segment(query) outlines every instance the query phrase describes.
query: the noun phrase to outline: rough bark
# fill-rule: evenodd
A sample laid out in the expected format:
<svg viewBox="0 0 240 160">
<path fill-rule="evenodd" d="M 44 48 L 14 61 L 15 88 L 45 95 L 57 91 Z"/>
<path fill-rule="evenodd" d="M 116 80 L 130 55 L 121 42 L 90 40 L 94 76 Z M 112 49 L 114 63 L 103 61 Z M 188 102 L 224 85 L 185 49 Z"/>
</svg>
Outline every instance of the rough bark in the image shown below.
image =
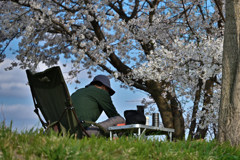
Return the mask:
<svg viewBox="0 0 240 160">
<path fill-rule="evenodd" d="M 239 0 L 226 0 L 226 20 L 224 38 L 223 60 L 223 64 L 222 71 L 223 71 L 222 78 L 222 82 L 221 103 L 219 113 L 219 134 L 218 139 L 220 142 L 229 141 L 233 145 L 239 145 L 240 139 L 240 112 L 239 114 L 240 108 L 240 75 L 239 68 L 240 70 L 239 55 L 239 46 L 240 12 L 240 4 Z"/>
<path fill-rule="evenodd" d="M 158 107 L 162 120 L 164 127 L 169 128 L 174 128 L 175 130 L 173 137 L 175 139 L 183 139 L 185 134 L 184 129 L 184 121 L 182 113 L 182 111 L 176 98 L 177 97 L 173 97 L 169 93 L 167 98 L 163 98 L 162 95 L 163 90 L 162 86 L 164 82 L 160 83 L 153 81 L 149 81 L 145 84 L 147 85 L 150 92 L 149 92 L 155 101 Z M 170 104 L 168 104 L 168 100 L 170 100 Z"/>
<path fill-rule="evenodd" d="M 213 95 L 213 90 L 212 90 L 216 77 L 215 77 L 208 79 L 205 84 L 204 93 L 205 91 L 204 96 L 204 100 L 203 102 L 204 106 L 205 106 L 211 103 L 211 99 Z M 197 132 L 198 133 L 194 138 L 194 139 L 198 139 L 203 138 L 206 136 L 208 130 L 208 126 L 204 127 L 206 128 L 200 128 L 198 125 Z M 201 123 L 205 123 L 206 119 L 203 115 L 200 120 L 200 125 Z M 202 111 L 206 111 L 206 113 L 210 112 L 204 107 L 203 107 Z"/>
<path fill-rule="evenodd" d="M 185 131 L 184 120 L 181 106 L 179 102 L 175 96 L 173 97 L 170 93 L 170 97 L 169 98 L 172 110 L 173 118 L 173 123 L 175 131 L 173 138 L 180 139 L 184 139 L 185 137 Z"/>
<path fill-rule="evenodd" d="M 195 98 L 193 107 L 192 118 L 191 117 L 192 121 L 190 127 L 190 129 L 188 139 L 191 138 L 189 139 L 193 139 L 194 134 L 193 134 L 196 127 L 196 116 L 199 106 L 198 108 L 201 96 L 202 87 L 203 83 L 201 78 L 199 78 L 198 84 L 198 88 L 195 94 Z"/>
</svg>

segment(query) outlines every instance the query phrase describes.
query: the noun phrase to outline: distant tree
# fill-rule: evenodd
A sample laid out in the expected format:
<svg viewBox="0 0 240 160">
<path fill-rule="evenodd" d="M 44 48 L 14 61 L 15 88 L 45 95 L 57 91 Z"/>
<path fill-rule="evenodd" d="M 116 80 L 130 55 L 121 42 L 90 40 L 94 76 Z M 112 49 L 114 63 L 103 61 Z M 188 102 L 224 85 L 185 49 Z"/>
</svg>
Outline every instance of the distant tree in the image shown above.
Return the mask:
<svg viewBox="0 0 240 160">
<path fill-rule="evenodd" d="M 223 62 L 222 71 L 222 85 L 221 104 L 219 114 L 219 142 L 228 141 L 233 145 L 239 145 L 240 139 L 240 89 L 239 91 L 240 83 L 240 74 L 239 70 L 240 64 L 240 57 L 239 59 L 240 53 L 239 43 L 240 15 L 240 5 L 238 1 L 234 1 L 226 0 L 226 21 L 224 37 Z"/>
<path fill-rule="evenodd" d="M 49 67 L 58 63 L 61 54 L 66 59 L 71 59 L 72 65 L 69 74 L 73 79 L 83 69 L 87 69 L 90 76 L 97 70 L 105 71 L 113 78 L 120 81 L 123 88 L 138 89 L 145 91 L 153 101 L 142 100 L 145 105 L 155 103 L 159 110 L 164 127 L 175 129 L 174 137 L 178 139 L 185 138 L 185 129 L 189 129 L 189 138 L 204 138 L 209 130 L 215 132 L 217 123 L 221 84 L 222 44 L 224 21 L 224 1 L 220 0 L 209 1 L 197 0 L 175 0 L 169 1 L 161 0 L 81 0 L 0 0 L 0 27 L 1 33 L 0 60 L 4 61 L 6 49 L 12 40 L 19 39 L 18 49 L 14 52 L 18 61 L 14 62 L 6 70 L 18 66 L 23 69 L 29 68 L 34 70 L 41 61 Z M 193 106 L 186 106 L 186 101 L 193 101 Z"/>
</svg>

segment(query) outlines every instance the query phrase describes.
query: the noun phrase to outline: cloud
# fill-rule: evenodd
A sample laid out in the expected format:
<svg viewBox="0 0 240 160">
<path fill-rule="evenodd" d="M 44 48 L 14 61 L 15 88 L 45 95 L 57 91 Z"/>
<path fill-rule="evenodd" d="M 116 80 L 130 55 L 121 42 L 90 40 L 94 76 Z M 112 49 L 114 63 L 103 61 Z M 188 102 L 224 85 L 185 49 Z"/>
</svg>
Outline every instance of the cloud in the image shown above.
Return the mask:
<svg viewBox="0 0 240 160">
<path fill-rule="evenodd" d="M 18 131 L 28 130 L 34 127 L 36 128 L 40 128 L 40 122 L 37 116 L 34 112 L 34 108 L 33 105 L 28 105 L 18 104 L 8 105 L 2 104 L 0 107 L 0 122 L 4 120 L 5 120 L 5 123 L 9 128 L 11 120 L 12 122 L 12 127 L 15 131 L 16 128 Z"/>
<path fill-rule="evenodd" d="M 1 83 L 0 81 L 0 96 L 3 97 L 8 98 L 12 97 L 11 98 L 17 97 L 21 98 L 19 97 L 25 97 L 30 96 L 30 91 L 29 86 L 26 85 L 26 84 L 18 82 L 9 81 L 7 84 L 7 82 Z"/>
<path fill-rule="evenodd" d="M 32 105 L 28 105 L 18 104 L 8 105 L 2 104 L 1 109 L 3 113 L 2 114 L 1 116 L 2 118 L 4 113 L 4 115 L 5 119 L 12 120 L 27 119 L 31 119 L 31 120 L 35 119 L 39 119 L 38 118 L 34 112 L 33 109 L 34 111 L 34 106 Z"/>
<path fill-rule="evenodd" d="M 3 97 L 24 97 L 29 96 L 29 88 L 26 84 L 27 82 L 27 78 L 24 70 L 18 69 L 17 68 L 10 71 L 5 71 L 4 68 L 8 66 L 13 61 L 9 59 L 5 59 L 5 61 L 1 63 L 0 64 L 0 96 Z"/>
</svg>

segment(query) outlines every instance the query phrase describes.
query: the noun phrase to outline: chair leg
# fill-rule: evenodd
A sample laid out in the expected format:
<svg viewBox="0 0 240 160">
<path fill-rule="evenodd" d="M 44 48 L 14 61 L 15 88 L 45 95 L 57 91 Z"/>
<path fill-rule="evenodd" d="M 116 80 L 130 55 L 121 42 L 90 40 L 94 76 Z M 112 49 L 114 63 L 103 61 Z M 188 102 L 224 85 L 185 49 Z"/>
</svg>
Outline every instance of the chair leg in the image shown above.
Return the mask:
<svg viewBox="0 0 240 160">
<path fill-rule="evenodd" d="M 112 131 L 110 131 L 110 139 L 112 142 Z"/>
</svg>

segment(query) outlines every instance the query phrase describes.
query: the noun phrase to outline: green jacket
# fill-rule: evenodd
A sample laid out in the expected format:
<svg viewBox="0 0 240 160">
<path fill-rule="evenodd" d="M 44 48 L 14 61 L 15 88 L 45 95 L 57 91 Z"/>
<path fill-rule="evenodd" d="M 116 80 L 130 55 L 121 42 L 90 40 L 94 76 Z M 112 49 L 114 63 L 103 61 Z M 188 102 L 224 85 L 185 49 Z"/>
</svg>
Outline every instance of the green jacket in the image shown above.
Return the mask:
<svg viewBox="0 0 240 160">
<path fill-rule="evenodd" d="M 116 116 L 120 116 L 113 104 L 110 96 L 108 92 L 102 89 L 98 88 L 93 85 L 91 85 L 85 88 L 79 89 L 71 95 L 71 100 L 72 98 L 73 105 L 75 108 L 76 113 L 79 120 L 84 120 L 91 121 L 95 122 L 99 117 L 103 111 L 105 112 L 109 119 L 110 118 Z M 87 128 L 89 125 L 84 124 L 84 128 Z"/>
</svg>

